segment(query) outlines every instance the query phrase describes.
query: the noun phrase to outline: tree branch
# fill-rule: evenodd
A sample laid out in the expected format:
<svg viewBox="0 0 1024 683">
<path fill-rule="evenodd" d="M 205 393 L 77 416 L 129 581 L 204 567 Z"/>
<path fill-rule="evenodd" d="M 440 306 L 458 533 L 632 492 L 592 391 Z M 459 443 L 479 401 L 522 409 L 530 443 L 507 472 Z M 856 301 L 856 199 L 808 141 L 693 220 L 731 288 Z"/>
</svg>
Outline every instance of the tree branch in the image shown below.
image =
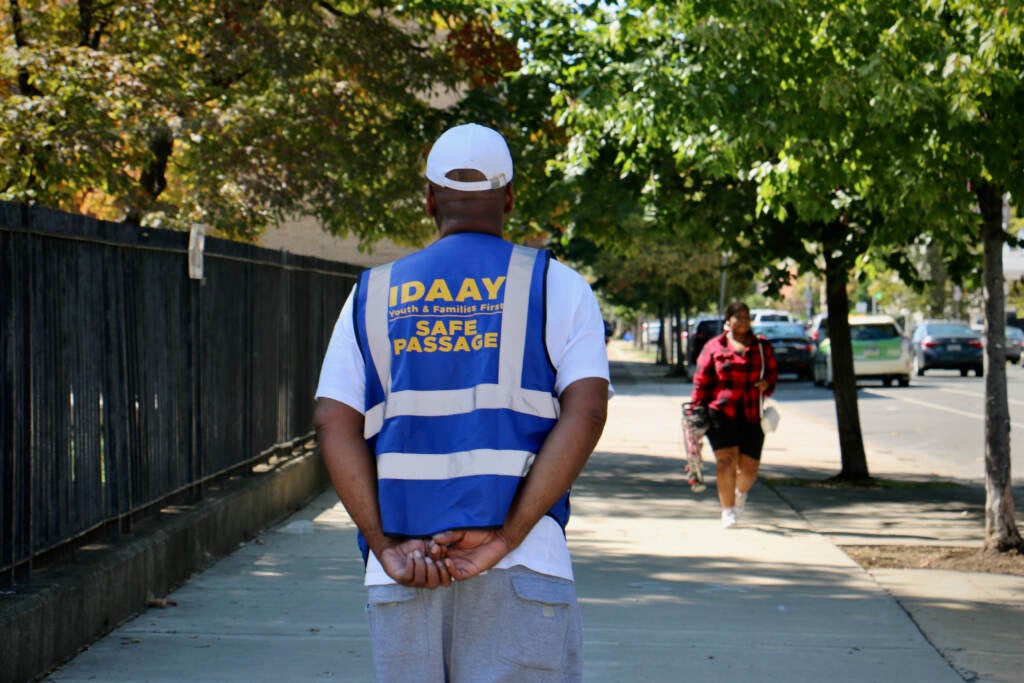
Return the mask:
<svg viewBox="0 0 1024 683">
<path fill-rule="evenodd" d="M 19 4 L 18 0 L 10 0 L 9 5 L 10 9 L 12 30 L 16 48 L 20 49 L 28 46 L 28 42 L 25 36 Z M 21 95 L 33 97 L 38 96 L 43 93 L 32 84 L 30 75 L 26 67 L 19 66 L 17 72 L 18 90 Z"/>
</svg>

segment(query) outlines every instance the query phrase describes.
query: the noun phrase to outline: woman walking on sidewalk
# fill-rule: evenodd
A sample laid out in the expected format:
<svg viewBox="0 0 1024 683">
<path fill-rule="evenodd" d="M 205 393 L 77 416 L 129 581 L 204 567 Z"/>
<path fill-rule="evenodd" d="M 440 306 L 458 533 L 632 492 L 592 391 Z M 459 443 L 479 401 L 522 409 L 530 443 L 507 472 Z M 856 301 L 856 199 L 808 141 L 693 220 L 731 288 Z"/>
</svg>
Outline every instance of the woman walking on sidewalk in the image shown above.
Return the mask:
<svg viewBox="0 0 1024 683">
<path fill-rule="evenodd" d="M 735 301 L 726 306 L 724 332 L 706 343 L 698 359 L 691 401 L 695 406 L 705 406 L 709 411 L 710 425 L 707 436 L 716 457 L 716 485 L 721 506 L 723 528 L 734 527 L 744 510 L 747 494 L 756 481 L 765 434 L 760 426 L 760 408 L 762 397 L 770 395 L 775 389 L 778 375 L 777 364 L 770 344 L 752 333 L 749 307 L 743 302 Z"/>
</svg>

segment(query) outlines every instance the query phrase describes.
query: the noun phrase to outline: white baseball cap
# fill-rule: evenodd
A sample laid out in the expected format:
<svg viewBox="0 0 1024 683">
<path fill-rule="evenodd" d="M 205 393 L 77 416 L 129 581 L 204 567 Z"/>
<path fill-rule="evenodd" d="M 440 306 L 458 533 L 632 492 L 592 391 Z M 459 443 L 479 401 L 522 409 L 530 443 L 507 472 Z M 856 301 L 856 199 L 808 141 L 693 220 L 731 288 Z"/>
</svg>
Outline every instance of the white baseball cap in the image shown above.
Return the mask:
<svg viewBox="0 0 1024 683">
<path fill-rule="evenodd" d="M 501 134 L 490 128 L 473 123 L 453 127 L 442 134 L 433 145 L 427 160 L 426 177 L 437 185 L 463 191 L 481 191 L 499 188 L 508 184 L 513 178 L 513 164 L 508 146 Z M 458 181 L 447 177 L 448 173 L 457 169 L 470 169 L 480 171 L 487 180 L 475 181 Z"/>
</svg>

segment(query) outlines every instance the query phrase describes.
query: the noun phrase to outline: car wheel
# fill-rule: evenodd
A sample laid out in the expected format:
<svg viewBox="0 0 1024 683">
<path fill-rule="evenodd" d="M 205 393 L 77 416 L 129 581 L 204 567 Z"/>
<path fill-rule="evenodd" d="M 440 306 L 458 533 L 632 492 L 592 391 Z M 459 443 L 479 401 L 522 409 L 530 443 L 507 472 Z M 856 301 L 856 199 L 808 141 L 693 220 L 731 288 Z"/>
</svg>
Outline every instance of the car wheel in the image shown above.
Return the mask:
<svg viewBox="0 0 1024 683">
<path fill-rule="evenodd" d="M 975 376 L 978 377 L 983 377 L 984 375 L 984 370 L 982 365 L 977 365 L 974 369 Z"/>
<path fill-rule="evenodd" d="M 961 377 L 965 377 L 967 376 L 969 371 L 968 368 L 960 368 L 960 375 Z"/>
<path fill-rule="evenodd" d="M 915 353 L 913 360 L 913 368 L 917 376 L 923 376 L 925 373 L 925 369 L 919 357 Z"/>
<path fill-rule="evenodd" d="M 910 375 L 898 378 L 898 383 L 900 387 L 909 387 L 910 383 L 910 378 L 909 376 Z"/>
<path fill-rule="evenodd" d="M 893 378 L 889 377 L 885 377 L 882 381 L 884 387 L 890 387 L 892 386 Z"/>
</svg>

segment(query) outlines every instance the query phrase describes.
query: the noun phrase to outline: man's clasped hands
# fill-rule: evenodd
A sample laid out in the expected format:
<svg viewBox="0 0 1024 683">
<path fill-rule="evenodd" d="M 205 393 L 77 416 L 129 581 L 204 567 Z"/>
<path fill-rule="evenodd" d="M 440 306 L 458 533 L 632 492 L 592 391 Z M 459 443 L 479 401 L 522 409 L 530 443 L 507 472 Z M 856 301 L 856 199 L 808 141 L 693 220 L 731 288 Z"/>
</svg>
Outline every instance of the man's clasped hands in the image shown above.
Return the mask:
<svg viewBox="0 0 1024 683">
<path fill-rule="evenodd" d="M 428 539 L 403 539 L 385 538 L 376 554 L 383 568 L 397 583 L 412 587 L 433 588 L 450 585 L 453 580 L 464 580 L 481 573 L 492 567 L 513 549 L 514 545 L 499 529 L 447 530 Z"/>
</svg>

